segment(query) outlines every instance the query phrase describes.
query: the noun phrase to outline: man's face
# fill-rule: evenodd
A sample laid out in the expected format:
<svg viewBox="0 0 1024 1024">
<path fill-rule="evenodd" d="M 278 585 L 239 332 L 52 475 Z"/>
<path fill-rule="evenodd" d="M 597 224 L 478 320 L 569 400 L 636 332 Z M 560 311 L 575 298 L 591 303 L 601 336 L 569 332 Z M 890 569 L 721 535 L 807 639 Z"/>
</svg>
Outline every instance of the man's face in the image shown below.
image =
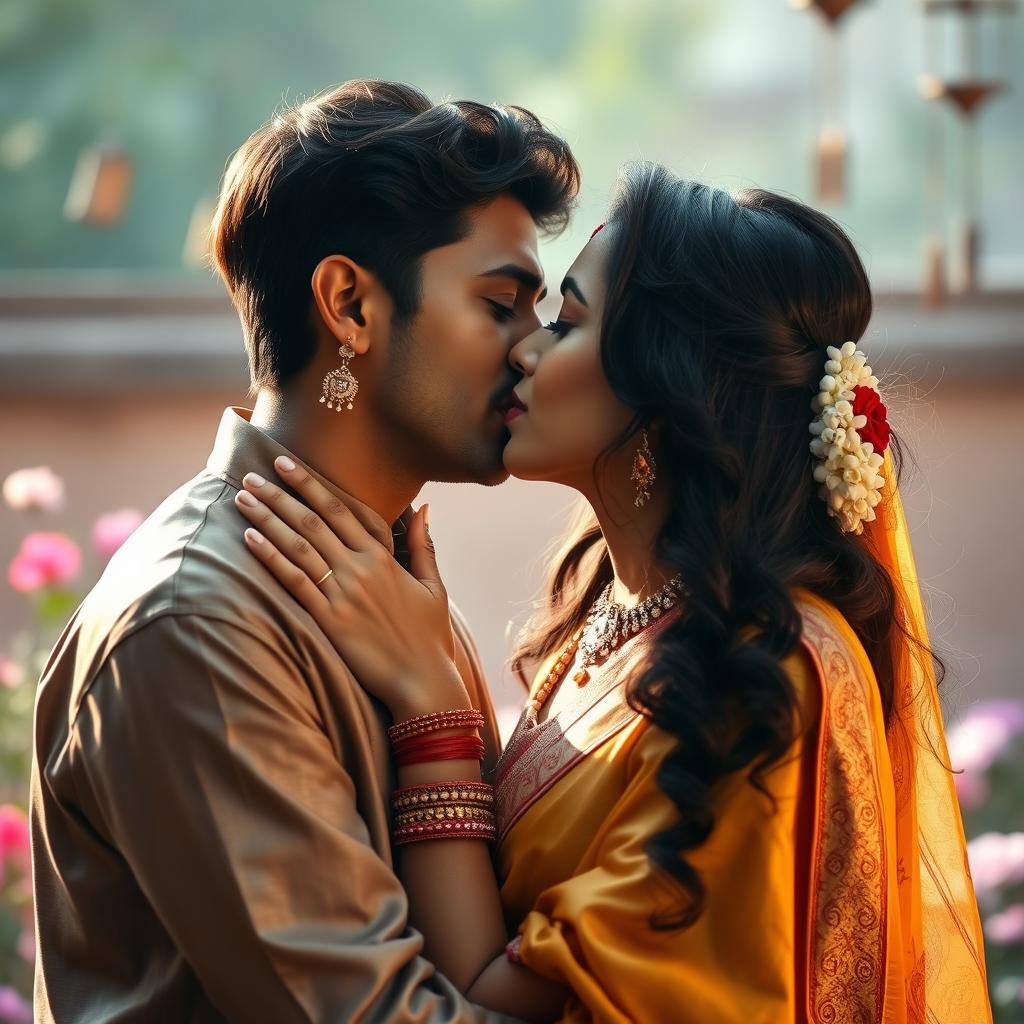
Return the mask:
<svg viewBox="0 0 1024 1024">
<path fill-rule="evenodd" d="M 534 307 L 543 295 L 543 273 L 538 259 L 536 226 L 526 208 L 514 198 L 503 196 L 469 212 L 470 233 L 459 242 L 429 251 L 421 260 L 421 298 L 419 310 L 389 341 L 387 365 L 372 393 L 380 428 L 390 436 L 381 440 L 427 480 L 497 484 L 508 477 L 501 455 L 509 437 L 499 405 L 520 377 L 508 365 L 509 350 L 540 325 Z"/>
</svg>

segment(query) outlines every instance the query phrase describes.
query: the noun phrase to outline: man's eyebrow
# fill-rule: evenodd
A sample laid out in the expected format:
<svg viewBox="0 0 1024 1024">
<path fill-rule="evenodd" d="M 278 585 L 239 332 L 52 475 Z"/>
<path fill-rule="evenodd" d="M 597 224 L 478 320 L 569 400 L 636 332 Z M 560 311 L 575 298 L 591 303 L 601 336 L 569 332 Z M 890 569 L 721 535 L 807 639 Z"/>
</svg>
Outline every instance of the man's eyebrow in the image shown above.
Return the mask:
<svg viewBox="0 0 1024 1024">
<path fill-rule="evenodd" d="M 507 277 L 515 280 L 531 291 L 535 291 L 541 287 L 543 283 L 542 278 L 531 270 L 514 263 L 509 263 L 484 272 L 477 276 L 484 277 Z M 538 301 L 544 298 L 548 292 L 546 286 L 538 297 Z"/>
<path fill-rule="evenodd" d="M 571 277 L 567 277 L 561 282 L 560 291 L 563 296 L 567 290 L 572 292 L 577 299 L 585 306 L 589 306 L 576 281 Z"/>
</svg>

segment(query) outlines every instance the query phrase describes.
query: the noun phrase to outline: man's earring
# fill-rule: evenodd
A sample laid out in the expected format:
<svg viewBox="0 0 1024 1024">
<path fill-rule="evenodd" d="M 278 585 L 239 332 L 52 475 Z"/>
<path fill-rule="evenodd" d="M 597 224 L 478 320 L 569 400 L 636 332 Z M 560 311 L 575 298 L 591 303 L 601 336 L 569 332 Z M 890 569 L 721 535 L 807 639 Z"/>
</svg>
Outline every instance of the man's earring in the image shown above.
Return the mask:
<svg viewBox="0 0 1024 1024">
<path fill-rule="evenodd" d="M 631 477 L 631 481 L 636 484 L 637 491 L 634 503 L 638 508 L 644 507 L 651 498 L 651 489 L 656 479 L 656 464 L 650 449 L 648 433 L 645 428 L 641 434 L 641 444 L 634 456 Z"/>
<path fill-rule="evenodd" d="M 355 352 L 348 343 L 353 339 L 349 335 L 339 349 L 339 355 L 343 361 L 342 365 L 325 376 L 323 383 L 323 393 L 319 403 L 326 404 L 328 409 L 335 409 L 340 412 L 344 403 L 350 411 L 353 407 L 352 402 L 358 392 L 359 384 L 348 366 L 348 362 L 355 357 Z"/>
</svg>

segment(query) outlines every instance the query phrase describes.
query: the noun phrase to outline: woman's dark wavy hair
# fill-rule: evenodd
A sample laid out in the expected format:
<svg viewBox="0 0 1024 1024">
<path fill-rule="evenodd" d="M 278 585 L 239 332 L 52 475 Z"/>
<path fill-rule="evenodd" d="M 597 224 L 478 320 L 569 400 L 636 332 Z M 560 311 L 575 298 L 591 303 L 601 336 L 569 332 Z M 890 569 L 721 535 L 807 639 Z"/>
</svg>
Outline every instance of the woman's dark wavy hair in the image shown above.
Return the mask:
<svg viewBox="0 0 1024 1024">
<path fill-rule="evenodd" d="M 861 338 L 872 314 L 872 297 L 866 272 L 850 240 L 832 219 L 792 199 L 754 188 L 735 195 L 677 177 L 661 167 L 643 164 L 625 170 L 609 219 L 609 277 L 600 344 L 604 372 L 618 398 L 636 411 L 635 419 L 604 456 L 632 442 L 641 426 L 657 425 L 655 459 L 671 495 L 655 558 L 681 573 L 688 591 L 679 618 L 663 631 L 649 663 L 628 682 L 629 703 L 679 741 L 659 769 L 658 784 L 678 807 L 678 823 L 650 840 L 648 853 L 683 889 L 684 905 L 651 921 L 656 928 L 687 927 L 703 910 L 705 887 L 684 853 L 703 844 L 713 829 L 712 790 L 722 777 L 741 770 L 767 796 L 764 775 L 789 751 L 800 730 L 797 697 L 781 662 L 796 649 L 802 630 L 793 590 L 803 587 L 835 605 L 860 638 L 876 673 L 887 724 L 892 720 L 896 641 L 904 641 L 895 588 L 885 569 L 855 537 L 842 534 L 816 492 L 809 452 L 810 401 L 824 372 L 827 346 Z M 524 631 L 511 664 L 525 681 L 524 667 L 562 647 L 613 574 L 597 519 L 590 515 L 573 531 L 556 563 L 544 605 Z"/>
<path fill-rule="evenodd" d="M 402 324 L 418 310 L 420 296 L 419 260 L 427 251 L 459 241 L 469 231 L 468 213 L 473 208 L 506 193 L 521 201 L 541 229 L 556 232 L 565 226 L 579 189 L 580 170 L 567 144 L 524 108 L 463 101 L 434 104 L 414 86 L 377 80 L 353 80 L 282 111 L 254 133 L 233 156 L 226 171 L 211 236 L 212 259 L 227 286 L 243 324 L 254 393 L 263 387 L 277 388 L 310 363 L 316 346 L 309 322 L 311 273 L 325 256 L 341 252 L 376 274 L 395 302 L 395 321 Z"/>
</svg>

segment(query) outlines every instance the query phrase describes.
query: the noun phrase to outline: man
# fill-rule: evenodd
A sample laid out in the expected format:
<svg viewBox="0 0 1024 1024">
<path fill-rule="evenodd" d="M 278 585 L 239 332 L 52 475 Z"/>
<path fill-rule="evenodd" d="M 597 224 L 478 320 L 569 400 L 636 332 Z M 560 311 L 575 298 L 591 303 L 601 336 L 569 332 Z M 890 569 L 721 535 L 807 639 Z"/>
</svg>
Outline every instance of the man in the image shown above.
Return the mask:
<svg viewBox="0 0 1024 1024">
<path fill-rule="evenodd" d="M 504 479 L 502 411 L 516 382 L 505 359 L 511 346 L 537 326 L 534 308 L 543 290 L 536 229 L 563 226 L 578 188 L 578 169 L 568 148 L 525 111 L 466 103 L 434 105 L 407 85 L 352 81 L 279 115 L 250 138 L 229 165 L 213 227 L 213 253 L 242 320 L 256 401 L 254 410 L 226 410 L 207 468 L 166 500 L 117 555 L 67 627 L 45 670 L 37 703 L 32 812 L 39 951 L 35 1012 L 39 1021 L 470 1021 L 496 1018 L 469 1004 L 419 955 L 423 939 L 406 925 L 406 899 L 391 866 L 388 803 L 393 777 L 383 711 L 362 690 L 308 615 L 246 551 L 234 497 L 247 470 L 272 475 L 274 458 L 286 454 L 315 473 L 399 558 L 410 501 L 428 479 L 496 484 Z M 473 700 L 494 722 L 474 648 L 462 620 L 453 619 L 460 671 Z M 492 724 L 485 737 L 489 764 L 498 748 Z"/>
</svg>

